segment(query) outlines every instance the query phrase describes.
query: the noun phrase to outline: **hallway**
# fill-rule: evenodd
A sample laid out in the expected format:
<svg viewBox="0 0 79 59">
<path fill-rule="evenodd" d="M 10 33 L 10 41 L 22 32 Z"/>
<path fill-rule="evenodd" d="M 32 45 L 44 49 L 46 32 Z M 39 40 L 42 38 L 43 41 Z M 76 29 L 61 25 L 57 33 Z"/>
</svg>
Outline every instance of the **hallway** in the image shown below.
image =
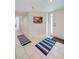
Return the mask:
<svg viewBox="0 0 79 59">
<path fill-rule="evenodd" d="M 38 37 L 38 38 L 28 36 L 28 37 L 32 42 L 24 46 L 21 46 L 21 45 L 17 37 L 18 34 L 16 32 L 16 34 L 15 37 L 16 35 L 15 42 L 15 51 L 16 49 L 15 53 L 16 59 L 64 59 L 64 52 L 63 54 L 64 50 L 64 45 L 60 43 L 56 42 L 55 46 L 54 46 L 47 56 L 46 56 L 41 52 L 40 51 L 40 50 L 35 47 L 36 44 L 42 40 L 39 39 L 45 39 L 43 38 Z M 25 36 L 26 36 L 26 35 L 25 34 Z"/>
</svg>

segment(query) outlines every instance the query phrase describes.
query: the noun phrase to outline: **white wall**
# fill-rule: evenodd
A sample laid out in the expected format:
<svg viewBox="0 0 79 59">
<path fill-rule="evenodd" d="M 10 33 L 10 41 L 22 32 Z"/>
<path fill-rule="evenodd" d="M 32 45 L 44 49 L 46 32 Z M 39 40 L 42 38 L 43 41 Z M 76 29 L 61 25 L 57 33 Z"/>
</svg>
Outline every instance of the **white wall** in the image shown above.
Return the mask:
<svg viewBox="0 0 79 59">
<path fill-rule="evenodd" d="M 49 13 L 43 12 L 33 12 L 29 13 L 25 16 L 23 18 L 21 22 L 22 31 L 25 35 L 26 33 L 26 36 L 35 37 L 40 38 L 41 37 L 42 38 L 46 36 L 46 19 L 48 18 L 46 18 L 48 14 Z M 33 22 L 33 16 L 42 16 L 43 18 L 43 23 L 38 24 L 34 23 Z"/>
<path fill-rule="evenodd" d="M 64 10 L 62 9 L 60 10 L 56 10 L 58 11 L 53 12 L 54 16 L 54 36 L 56 36 L 60 38 L 63 38 L 64 40 Z"/>
<path fill-rule="evenodd" d="M 23 17 L 19 20 L 21 20 L 20 26 L 21 24 L 21 32 L 22 32 L 28 37 L 35 38 L 33 37 L 38 38 L 44 38 L 46 35 L 46 22 L 48 15 L 48 13 L 46 12 L 31 12 L 27 13 L 23 13 L 25 14 L 21 13 L 16 13 L 16 15 L 21 16 Z M 33 16 L 42 16 L 43 18 L 43 23 L 38 24 L 34 23 L 33 22 Z"/>
<path fill-rule="evenodd" d="M 19 17 L 19 25 L 20 33 L 22 33 L 26 34 L 28 30 L 27 28 L 26 30 L 27 26 L 27 22 L 26 24 L 27 20 L 27 14 L 29 13 L 25 12 L 19 12 L 15 11 L 15 16 L 18 17 Z M 16 19 L 15 18 L 15 20 L 16 20 Z"/>
<path fill-rule="evenodd" d="M 43 13 L 39 12 L 40 13 L 36 12 L 34 13 L 29 13 L 29 27 L 28 25 L 29 29 L 29 35 L 35 37 L 42 37 L 46 35 L 46 21 L 45 23 L 46 19 L 47 13 L 45 13 L 41 12 Z M 43 23 L 39 24 L 33 23 L 33 16 L 42 16 L 43 18 Z"/>
<path fill-rule="evenodd" d="M 22 16 L 21 25 L 21 29 L 24 34 L 28 35 L 28 29 L 29 31 L 28 22 L 29 21 L 27 15 L 26 16 Z"/>
</svg>

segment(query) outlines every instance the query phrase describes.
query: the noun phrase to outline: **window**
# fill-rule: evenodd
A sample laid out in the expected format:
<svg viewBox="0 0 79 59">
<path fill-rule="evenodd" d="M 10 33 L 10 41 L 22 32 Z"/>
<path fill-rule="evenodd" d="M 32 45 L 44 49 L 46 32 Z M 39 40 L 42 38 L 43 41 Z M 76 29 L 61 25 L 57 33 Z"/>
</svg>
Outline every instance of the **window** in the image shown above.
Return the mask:
<svg viewBox="0 0 79 59">
<path fill-rule="evenodd" d="M 15 19 L 15 26 L 18 31 L 19 29 L 19 16 L 16 16 Z"/>
<path fill-rule="evenodd" d="M 50 14 L 50 34 L 53 34 L 53 14 Z"/>
<path fill-rule="evenodd" d="M 46 36 L 53 35 L 53 14 L 49 14 L 48 17 L 48 19 L 46 21 Z"/>
</svg>

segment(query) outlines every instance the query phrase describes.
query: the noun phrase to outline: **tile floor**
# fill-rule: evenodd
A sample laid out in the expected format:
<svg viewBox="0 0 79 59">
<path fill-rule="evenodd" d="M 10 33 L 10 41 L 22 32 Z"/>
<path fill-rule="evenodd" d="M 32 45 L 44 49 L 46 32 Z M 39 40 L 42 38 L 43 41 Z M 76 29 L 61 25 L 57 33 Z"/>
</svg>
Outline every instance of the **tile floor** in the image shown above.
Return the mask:
<svg viewBox="0 0 79 59">
<path fill-rule="evenodd" d="M 21 46 L 21 45 L 17 37 L 18 34 L 16 34 L 15 37 L 15 42 L 16 40 L 15 45 L 15 58 L 18 59 L 64 59 L 64 45 L 60 43 L 57 42 L 53 48 L 52 49 L 46 57 L 40 50 L 39 50 L 34 46 L 41 40 L 39 39 L 43 39 L 41 38 L 29 37 L 29 38 L 32 42 L 24 46 Z M 19 34 L 20 34 L 20 33 L 19 32 Z"/>
</svg>

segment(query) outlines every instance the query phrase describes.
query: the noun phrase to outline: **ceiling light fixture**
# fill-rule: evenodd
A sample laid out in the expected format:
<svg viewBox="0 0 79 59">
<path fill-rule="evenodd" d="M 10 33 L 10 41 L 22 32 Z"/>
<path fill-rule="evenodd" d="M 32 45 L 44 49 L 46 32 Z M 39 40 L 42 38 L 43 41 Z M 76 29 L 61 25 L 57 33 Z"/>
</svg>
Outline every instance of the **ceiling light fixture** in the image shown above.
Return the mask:
<svg viewBox="0 0 79 59">
<path fill-rule="evenodd" d="M 50 3 L 54 2 L 52 1 L 54 0 L 50 0 Z"/>
</svg>

